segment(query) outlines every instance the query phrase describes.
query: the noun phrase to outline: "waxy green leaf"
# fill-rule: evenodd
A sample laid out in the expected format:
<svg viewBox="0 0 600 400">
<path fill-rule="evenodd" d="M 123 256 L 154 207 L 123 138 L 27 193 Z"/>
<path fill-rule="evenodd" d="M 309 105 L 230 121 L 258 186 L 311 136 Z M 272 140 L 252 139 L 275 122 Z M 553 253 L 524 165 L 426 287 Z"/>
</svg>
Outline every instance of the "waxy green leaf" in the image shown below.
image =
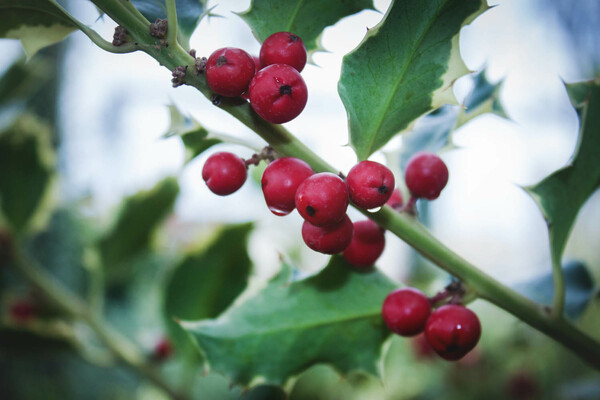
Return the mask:
<svg viewBox="0 0 600 400">
<path fill-rule="evenodd" d="M 183 325 L 193 336 L 206 356 L 213 370 L 223 374 L 236 382 L 247 383 L 257 376 L 263 376 L 267 382 L 280 383 L 290 376 L 298 373 L 316 363 L 329 363 L 344 373 L 357 369 L 376 374 L 382 344 L 389 333 L 381 318 L 381 305 L 388 293 L 396 288 L 396 284 L 376 270 L 365 272 L 357 272 L 340 257 L 333 257 L 328 266 L 318 274 L 304 280 L 289 282 L 289 268 L 285 268 L 258 294 L 229 309 L 217 319 L 197 322 L 188 322 Z"/>
<path fill-rule="evenodd" d="M 116 221 L 110 230 L 100 239 L 98 244 L 102 261 L 107 271 L 109 280 L 119 278 L 127 277 L 129 270 L 123 267 L 122 263 L 139 254 L 150 247 L 152 237 L 154 232 L 171 211 L 179 190 L 176 178 L 166 178 L 158 183 L 150 190 L 140 192 L 126 199 Z"/>
<path fill-rule="evenodd" d="M 494 84 L 488 81 L 485 69 L 472 76 L 474 86 L 470 93 L 465 97 L 463 107 L 458 117 L 457 126 L 461 126 L 472 119 L 480 115 L 487 113 L 492 113 L 504 118 L 507 118 L 499 98 L 499 93 L 503 82 L 502 80 Z"/>
<path fill-rule="evenodd" d="M 333 25 L 341 19 L 364 9 L 374 9 L 372 0 L 349 0 L 345 1 L 333 0 L 289 0 L 283 1 L 253 0 L 249 9 L 239 14 L 248 24 L 252 29 L 257 39 L 262 43 L 267 37 L 276 32 L 285 31 L 293 33 L 301 37 L 309 53 L 321 49 L 319 39 L 324 29 L 328 26 Z"/>
<path fill-rule="evenodd" d="M 452 88 L 453 81 L 468 72 L 459 54 L 459 30 L 488 8 L 483 0 L 406 0 L 394 1 L 380 24 L 369 30 L 361 44 L 344 58 L 338 90 L 348 114 L 350 133 L 350 143 L 360 159 L 364 159 L 383 146 L 394 136 L 403 130 L 409 128 L 418 117 L 444 104 L 456 104 Z"/>
<path fill-rule="evenodd" d="M 17 232 L 21 232 L 45 222 L 50 213 L 51 185 L 55 170 L 55 156 L 51 141 L 50 127 L 33 115 L 25 114 L 15 121 L 13 125 L 0 134 L 0 225 L 7 224 L 9 228 Z"/>
<path fill-rule="evenodd" d="M 543 214 L 548 226 L 552 259 L 554 266 L 560 268 L 562 255 L 572 227 L 580 208 L 585 202 L 600 185 L 600 158 L 597 153 L 600 148 L 600 81 L 568 84 L 567 89 L 573 105 L 577 110 L 580 122 L 579 136 L 575 151 L 572 159 L 566 167 L 556 171 L 535 185 L 524 188 L 536 202 Z"/>
<path fill-rule="evenodd" d="M 40 49 L 60 41 L 70 33 L 77 29 L 76 25 L 72 22 L 64 11 L 50 0 L 0 0 L 0 38 L 6 38 L 19 39 L 28 57 L 32 57 Z"/>
</svg>

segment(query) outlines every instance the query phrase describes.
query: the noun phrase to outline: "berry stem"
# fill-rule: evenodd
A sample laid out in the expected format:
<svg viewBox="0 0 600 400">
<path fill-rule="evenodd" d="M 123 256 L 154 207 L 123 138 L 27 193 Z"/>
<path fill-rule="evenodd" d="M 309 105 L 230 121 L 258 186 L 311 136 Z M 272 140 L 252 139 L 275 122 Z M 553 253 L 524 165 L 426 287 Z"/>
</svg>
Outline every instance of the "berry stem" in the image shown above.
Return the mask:
<svg viewBox="0 0 600 400">
<path fill-rule="evenodd" d="M 376 213 L 360 210 L 365 215 L 403 240 L 414 248 L 422 255 L 465 283 L 480 297 L 498 306 L 564 345 L 600 370 L 600 344 L 578 329 L 564 318 L 561 313 L 554 318 L 547 312 L 545 307 L 532 301 L 499 282 L 453 252 L 438 240 L 409 213 L 398 213 L 388 206 L 384 206 Z M 282 156 L 292 156 L 304 160 L 317 172 L 328 172 L 337 173 L 337 170 L 317 155 L 282 126 L 269 123 L 258 116 L 248 103 L 234 98 L 223 98 L 219 106 L 254 131 L 265 140 Z M 148 33 L 148 27 L 130 8 L 129 2 L 117 0 L 91 0 L 101 9 L 121 26 L 125 27 L 132 37 L 142 45 L 142 49 L 162 65 L 171 70 L 178 66 L 188 65 L 194 68 L 195 60 L 178 44 L 168 47 L 155 45 L 154 39 Z M 209 99 L 212 94 L 203 75 L 190 74 L 187 84 L 196 88 Z M 561 307 L 556 300 L 555 305 L 560 312 Z"/>
</svg>

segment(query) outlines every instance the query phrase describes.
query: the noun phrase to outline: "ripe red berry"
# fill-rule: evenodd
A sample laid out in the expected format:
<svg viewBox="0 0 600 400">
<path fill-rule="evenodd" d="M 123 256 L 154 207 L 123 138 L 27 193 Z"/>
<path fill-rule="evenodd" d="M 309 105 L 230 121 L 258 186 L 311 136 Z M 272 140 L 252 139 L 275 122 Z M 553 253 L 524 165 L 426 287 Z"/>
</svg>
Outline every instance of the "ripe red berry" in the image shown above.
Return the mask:
<svg viewBox="0 0 600 400">
<path fill-rule="evenodd" d="M 357 267 L 367 267 L 373 265 L 382 253 L 385 246 L 385 239 L 384 230 L 380 228 L 377 224 L 370 220 L 362 220 L 354 223 L 354 231 L 352 240 L 350 244 L 343 253 L 344 258 L 351 264 Z"/>
<path fill-rule="evenodd" d="M 262 69 L 257 73 L 250 83 L 248 90 L 251 105 L 256 112 L 264 119 L 269 122 L 279 124 L 287 122 L 293 119 L 299 115 L 305 107 L 307 100 L 307 88 L 304 81 L 298 72 L 293 67 L 283 64 L 273 64 Z"/>
<path fill-rule="evenodd" d="M 317 226 L 325 226 L 339 222 L 346 214 L 348 203 L 348 192 L 345 182 L 338 176 L 332 173 L 325 172 L 314 174 L 303 181 L 298 188 L 295 195 L 295 204 L 298 211 L 303 218 L 311 224 Z"/>
<path fill-rule="evenodd" d="M 307 51 L 301 38 L 289 32 L 278 32 L 269 36 L 262 44 L 260 52 L 260 59 L 261 65 L 266 66 L 274 64 L 286 64 L 291 66 L 299 72 L 303 71 L 307 58 Z"/>
<path fill-rule="evenodd" d="M 395 184 L 395 180 L 392 172 L 385 166 L 376 162 L 366 160 L 360 162 L 351 168 L 346 178 L 350 199 L 356 206 L 365 209 L 370 209 L 383 206 L 392 194 Z"/>
<path fill-rule="evenodd" d="M 222 96 L 233 97 L 239 96 L 248 89 L 250 82 L 255 74 L 255 65 L 251 55 L 243 50 L 236 48 L 227 47 L 219 49 L 212 53 L 207 61 L 205 73 L 208 85 L 214 92 Z"/>
<path fill-rule="evenodd" d="M 270 211 L 277 215 L 281 216 L 289 214 L 295 207 L 295 196 L 297 188 L 305 179 L 314 174 L 312 169 L 307 163 L 300 159 L 292 157 L 284 157 L 271 162 L 266 168 L 263 173 L 261 181 L 262 189 L 266 203 Z"/>
<path fill-rule="evenodd" d="M 173 352 L 173 348 L 171 343 L 168 338 L 162 337 L 156 344 L 154 348 L 154 353 L 153 355 L 155 359 L 159 361 L 163 361 L 167 359 L 171 356 Z"/>
<path fill-rule="evenodd" d="M 337 223 L 323 227 L 315 226 L 306 221 L 302 225 L 302 236 L 308 247 L 315 251 L 327 254 L 334 254 L 342 252 L 348 247 L 351 242 L 353 233 L 353 225 L 346 214 L 342 220 Z"/>
<path fill-rule="evenodd" d="M 27 323 L 33 319 L 36 315 L 37 311 L 35 304 L 31 301 L 27 299 L 21 299 L 13 302 L 9 307 L 9 314 L 11 318 L 15 323 L 19 324 L 23 324 Z"/>
<path fill-rule="evenodd" d="M 479 320 L 475 313 L 461 305 L 446 305 L 439 308 L 432 313 L 427 321 L 425 329 L 425 333 L 427 340 L 438 355 L 447 360 L 453 361 L 461 358 L 474 348 L 480 338 L 481 332 L 481 328 Z"/>
<path fill-rule="evenodd" d="M 404 288 L 395 290 L 386 297 L 382 307 L 382 315 L 385 322 L 389 329 L 402 336 L 413 336 L 422 333 L 431 311 L 431 304 L 427 297 L 420 291 L 414 288 Z"/>
<path fill-rule="evenodd" d="M 214 193 L 221 196 L 228 195 L 238 190 L 244 183 L 247 177 L 247 169 L 244 161 L 239 157 L 234 154 L 227 152 L 219 152 L 211 155 L 206 161 L 203 167 L 202 176 L 208 187 Z"/>
<path fill-rule="evenodd" d="M 436 199 L 447 183 L 449 174 L 448 170 L 443 160 L 433 153 L 422 152 L 414 155 L 409 161 L 406 167 L 405 176 L 405 182 L 412 195 L 418 198 L 423 198 L 431 200 Z"/>
<path fill-rule="evenodd" d="M 393 208 L 397 210 L 401 208 L 403 205 L 403 198 L 402 194 L 399 189 L 394 189 L 391 196 L 390 197 L 386 203 L 388 205 Z"/>
</svg>

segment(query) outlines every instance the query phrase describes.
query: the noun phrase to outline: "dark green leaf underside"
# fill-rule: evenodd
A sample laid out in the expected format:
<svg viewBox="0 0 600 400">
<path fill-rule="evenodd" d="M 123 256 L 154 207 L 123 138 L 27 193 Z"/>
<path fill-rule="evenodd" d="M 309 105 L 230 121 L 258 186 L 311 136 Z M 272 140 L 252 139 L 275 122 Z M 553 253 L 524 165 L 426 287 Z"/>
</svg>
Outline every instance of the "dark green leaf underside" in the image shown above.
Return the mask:
<svg viewBox="0 0 600 400">
<path fill-rule="evenodd" d="M 577 146 L 572 159 L 569 165 L 555 172 L 537 184 L 526 189 L 538 204 L 547 222 L 549 228 L 551 251 L 554 262 L 560 264 L 560 259 L 569 236 L 570 231 L 580 209 L 585 202 L 600 185 L 600 158 L 597 153 L 600 148 L 600 82 L 585 82 L 566 86 L 572 101 L 578 112 L 580 121 L 580 129 Z"/>
<path fill-rule="evenodd" d="M 248 383 L 254 376 L 262 376 L 269 382 L 281 383 L 288 377 L 318 362 L 330 363 L 343 372 L 360 369 L 376 374 L 381 345 L 388 334 L 381 317 L 381 305 L 385 297 L 396 285 L 376 270 L 365 273 L 356 272 L 340 257 L 333 257 L 329 265 L 319 274 L 304 280 L 290 283 L 286 268 L 259 293 L 245 302 L 229 309 L 217 319 L 192 323 L 185 323 L 184 327 L 191 333 L 207 357 L 213 370 L 224 374 L 237 382 Z"/>
<path fill-rule="evenodd" d="M 342 18 L 365 9 L 373 9 L 373 0 L 349 0 L 345 1 L 333 0 L 290 0 L 283 1 L 253 0 L 249 9 L 240 15 L 252 29 L 258 40 L 262 42 L 270 35 L 276 32 L 284 31 L 291 32 L 301 37 L 306 47 L 309 52 L 320 49 L 318 39 L 326 27 L 334 24 Z"/>
<path fill-rule="evenodd" d="M 387 143 L 396 134 L 410 126 L 417 118 L 444 103 L 453 101 L 451 83 L 467 71 L 459 55 L 457 36 L 462 26 L 485 9 L 485 5 L 479 0 L 407 0 L 394 2 L 381 23 L 369 31 L 361 44 L 344 58 L 338 89 L 349 118 L 350 142 L 360 159 L 364 159 Z"/>
</svg>

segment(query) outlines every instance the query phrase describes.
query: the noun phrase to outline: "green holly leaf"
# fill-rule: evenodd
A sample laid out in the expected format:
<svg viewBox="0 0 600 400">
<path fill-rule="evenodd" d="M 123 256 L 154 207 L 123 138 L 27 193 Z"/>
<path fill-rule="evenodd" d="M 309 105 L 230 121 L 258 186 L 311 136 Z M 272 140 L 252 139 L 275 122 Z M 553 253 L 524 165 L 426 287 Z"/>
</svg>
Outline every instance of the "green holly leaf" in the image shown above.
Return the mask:
<svg viewBox="0 0 600 400">
<path fill-rule="evenodd" d="M 77 29 L 76 25 L 72 22 L 68 14 L 60 7 L 51 0 L 0 0 L 0 38 L 11 38 L 20 40 L 28 58 L 32 57 L 38 50 L 61 41 L 70 33 Z"/>
<path fill-rule="evenodd" d="M 488 8 L 483 0 L 407 0 L 393 2 L 381 23 L 369 30 L 361 44 L 344 58 L 338 90 L 348 114 L 350 133 L 350 143 L 360 159 L 364 159 L 383 146 L 399 132 L 410 127 L 418 117 L 444 104 L 457 104 L 452 89 L 453 82 L 468 71 L 460 56 L 459 47 L 459 30 Z"/>
<path fill-rule="evenodd" d="M 189 40 L 191 36 L 203 17 L 208 13 L 206 5 L 206 0 L 176 0 L 177 17 L 178 25 L 178 40 L 185 48 L 189 48 Z M 166 19 L 166 10 L 164 0 L 131 0 L 135 7 L 151 22 L 155 22 L 156 18 Z"/>
<path fill-rule="evenodd" d="M 116 221 L 110 230 L 99 240 L 98 245 L 102 261 L 108 275 L 108 280 L 127 277 L 130 270 L 122 267 L 124 262 L 130 260 L 135 256 L 150 248 L 153 234 L 172 209 L 179 190 L 176 178 L 166 178 L 157 184 L 150 191 L 142 191 L 126 199 Z"/>
<path fill-rule="evenodd" d="M 283 1 L 261 0 L 252 0 L 250 8 L 246 11 L 239 14 L 252 29 L 257 39 L 262 43 L 267 37 L 276 32 L 285 31 L 293 33 L 301 37 L 309 53 L 322 49 L 319 42 L 320 35 L 326 27 L 334 24 L 341 19 L 365 9 L 374 9 L 372 0 L 349 0 L 345 1 L 333 0 L 293 0 Z"/>
<path fill-rule="evenodd" d="M 6 130 L 0 133 L 0 225 L 6 224 L 13 230 L 18 233 L 34 228 L 38 228 L 45 223 L 51 211 L 51 191 L 52 183 L 55 172 L 55 156 L 51 141 L 51 132 L 49 126 L 32 115 L 26 114 L 15 121 L 13 125 Z"/>
<path fill-rule="evenodd" d="M 229 309 L 217 319 L 183 323 L 184 328 L 196 339 L 197 343 L 206 356 L 213 370 L 223 374 L 236 382 L 247 383 L 257 376 L 263 377 L 267 382 L 278 383 L 318 362 L 329 363 L 344 373 L 354 370 L 363 370 L 376 374 L 382 344 L 389 333 L 381 317 L 381 305 L 387 294 L 396 288 L 396 284 L 376 270 L 365 272 L 357 272 L 340 257 L 333 257 L 327 267 L 318 274 L 304 280 L 289 282 L 290 269 L 285 267 L 260 293 Z"/>
<path fill-rule="evenodd" d="M 499 94 L 503 82 L 502 80 L 494 84 L 488 81 L 486 77 L 486 71 L 485 69 L 472 76 L 474 86 L 470 93 L 465 97 L 464 106 L 458 116 L 457 126 L 460 126 L 480 115 L 487 113 L 492 113 L 504 118 L 508 118 L 500 101 Z"/>
<path fill-rule="evenodd" d="M 33 95 L 38 92 L 43 85 L 50 79 L 50 71 L 52 71 L 53 66 L 44 60 L 37 59 L 26 63 L 24 59 L 20 59 L 14 62 L 4 73 L 0 78 L 0 107 L 16 103 L 20 103 L 26 101 Z"/>
<path fill-rule="evenodd" d="M 248 236 L 253 227 L 251 223 L 223 227 L 209 244 L 198 250 L 187 254 L 175 269 L 167 284 L 165 295 L 164 312 L 172 337 L 176 337 L 181 347 L 190 341 L 173 319 L 186 320 L 196 320 L 216 317 L 228 307 L 241 293 L 246 287 L 251 269 L 251 261 L 248 255 L 247 246 Z"/>
<path fill-rule="evenodd" d="M 538 205 L 543 214 L 548 226 L 552 259 L 554 268 L 560 268 L 562 255 L 572 227 L 580 208 L 585 202 L 600 185 L 600 159 L 597 154 L 600 147 L 600 80 L 595 81 L 572 84 L 566 86 L 573 105 L 578 113 L 580 124 L 578 142 L 572 159 L 567 166 L 553 173 L 535 185 L 524 188 L 531 196 Z"/>
</svg>

